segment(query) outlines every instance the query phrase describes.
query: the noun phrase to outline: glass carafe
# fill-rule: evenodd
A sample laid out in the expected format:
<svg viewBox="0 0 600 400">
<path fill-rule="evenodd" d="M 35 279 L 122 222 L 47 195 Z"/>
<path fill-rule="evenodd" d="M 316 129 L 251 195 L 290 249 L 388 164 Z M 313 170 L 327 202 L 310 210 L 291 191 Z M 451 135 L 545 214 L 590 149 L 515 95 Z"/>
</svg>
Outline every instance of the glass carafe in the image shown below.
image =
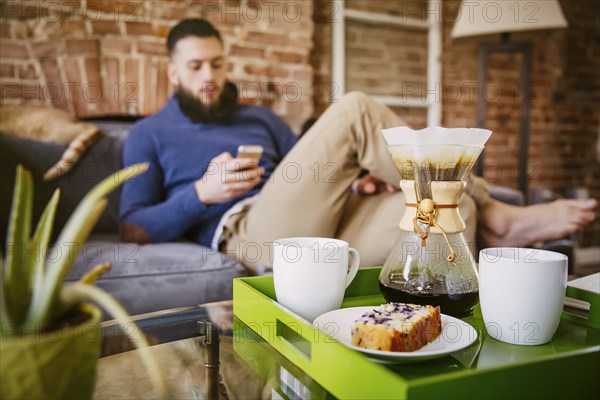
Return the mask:
<svg viewBox="0 0 600 400">
<path fill-rule="evenodd" d="M 384 264 L 379 281 L 380 289 L 385 299 L 389 301 L 440 306 L 442 313 L 459 317 L 470 315 L 478 301 L 478 280 L 475 261 L 470 248 L 464 237 L 465 224 L 458 210 L 458 205 L 466 186 L 465 179 L 483 148 L 481 145 L 392 145 L 389 149 L 402 177 L 400 184 L 406 199 L 406 211 L 400 222 L 400 232 L 393 249 Z"/>
</svg>

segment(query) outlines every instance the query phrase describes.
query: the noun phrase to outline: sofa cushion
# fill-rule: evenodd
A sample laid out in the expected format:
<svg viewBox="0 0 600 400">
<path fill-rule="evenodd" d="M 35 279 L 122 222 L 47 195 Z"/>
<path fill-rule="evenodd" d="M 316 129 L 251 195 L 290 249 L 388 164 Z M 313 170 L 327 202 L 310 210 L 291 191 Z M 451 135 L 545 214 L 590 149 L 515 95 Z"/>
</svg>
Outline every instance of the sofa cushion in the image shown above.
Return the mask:
<svg viewBox="0 0 600 400">
<path fill-rule="evenodd" d="M 97 281 L 97 285 L 110 293 L 132 314 L 136 314 L 165 309 L 199 304 L 232 298 L 232 279 L 246 274 L 244 268 L 233 260 L 219 252 L 196 244 L 183 242 L 140 245 L 132 243 L 114 242 L 99 240 L 90 240 L 85 245 L 77 259 L 66 281 L 71 282 L 78 280 L 95 265 L 105 261 L 110 261 L 113 267 Z"/>
</svg>

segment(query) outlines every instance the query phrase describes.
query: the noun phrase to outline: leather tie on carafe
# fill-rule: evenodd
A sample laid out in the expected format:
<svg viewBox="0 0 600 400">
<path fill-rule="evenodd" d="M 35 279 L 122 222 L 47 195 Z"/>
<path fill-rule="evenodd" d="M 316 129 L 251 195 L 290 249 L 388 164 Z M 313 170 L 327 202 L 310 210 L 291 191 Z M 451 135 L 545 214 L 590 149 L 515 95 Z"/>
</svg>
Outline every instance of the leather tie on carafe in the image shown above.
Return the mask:
<svg viewBox="0 0 600 400">
<path fill-rule="evenodd" d="M 437 205 L 429 197 L 421 200 L 418 204 L 410 203 L 406 203 L 406 206 L 413 207 L 417 207 L 417 214 L 413 220 L 414 229 L 422 240 L 422 247 L 426 247 L 426 240 L 428 236 L 428 232 L 421 229 L 419 225 L 419 222 L 431 227 L 432 226 L 436 227 L 442 234 L 450 250 L 450 254 L 446 258 L 448 262 L 454 262 L 457 255 L 452 247 L 446 234 L 440 226 L 434 222 L 434 217 L 436 212 L 436 208 L 455 208 L 459 206 L 457 204 Z"/>
</svg>

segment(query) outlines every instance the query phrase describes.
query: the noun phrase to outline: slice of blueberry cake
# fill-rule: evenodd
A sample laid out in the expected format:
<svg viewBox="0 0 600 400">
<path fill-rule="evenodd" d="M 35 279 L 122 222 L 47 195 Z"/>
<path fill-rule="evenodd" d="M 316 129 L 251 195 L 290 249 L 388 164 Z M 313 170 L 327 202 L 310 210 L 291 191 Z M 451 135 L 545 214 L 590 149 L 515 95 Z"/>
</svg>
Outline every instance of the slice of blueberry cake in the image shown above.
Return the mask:
<svg viewBox="0 0 600 400">
<path fill-rule="evenodd" d="M 440 308 L 436 307 L 402 303 L 388 303 L 365 313 L 352 325 L 352 344 L 363 348 L 386 351 L 407 352 L 417 350 L 434 340 L 441 332 L 441 325 Z"/>
</svg>

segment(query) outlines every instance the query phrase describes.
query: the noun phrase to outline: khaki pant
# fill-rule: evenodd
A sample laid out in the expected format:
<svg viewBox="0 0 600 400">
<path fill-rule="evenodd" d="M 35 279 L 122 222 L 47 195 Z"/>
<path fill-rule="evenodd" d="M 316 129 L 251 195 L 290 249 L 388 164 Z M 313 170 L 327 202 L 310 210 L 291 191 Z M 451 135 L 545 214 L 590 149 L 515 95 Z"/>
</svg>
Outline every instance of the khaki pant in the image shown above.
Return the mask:
<svg viewBox="0 0 600 400">
<path fill-rule="evenodd" d="M 361 266 L 383 265 L 399 233 L 399 221 L 405 210 L 404 196 L 401 192 L 366 196 L 350 195 L 350 188 L 362 168 L 368 170 L 374 177 L 397 186 L 401 177 L 387 149 L 381 129 L 407 124 L 389 109 L 362 93 L 353 92 L 348 94 L 337 104 L 331 106 L 282 161 L 262 190 L 257 202 L 246 212 L 231 217 L 225 227 L 225 238 L 227 242 L 227 254 L 239 260 L 250 269 L 255 271 L 272 265 L 272 242 L 279 238 L 302 236 L 330 237 L 345 240 L 360 252 Z M 459 210 L 467 226 L 465 237 L 469 243 L 475 242 L 476 208 L 472 197 L 465 195 L 460 202 Z M 467 192 L 473 195 L 479 205 L 487 200 L 487 191 L 481 179 L 468 184 Z"/>
</svg>

